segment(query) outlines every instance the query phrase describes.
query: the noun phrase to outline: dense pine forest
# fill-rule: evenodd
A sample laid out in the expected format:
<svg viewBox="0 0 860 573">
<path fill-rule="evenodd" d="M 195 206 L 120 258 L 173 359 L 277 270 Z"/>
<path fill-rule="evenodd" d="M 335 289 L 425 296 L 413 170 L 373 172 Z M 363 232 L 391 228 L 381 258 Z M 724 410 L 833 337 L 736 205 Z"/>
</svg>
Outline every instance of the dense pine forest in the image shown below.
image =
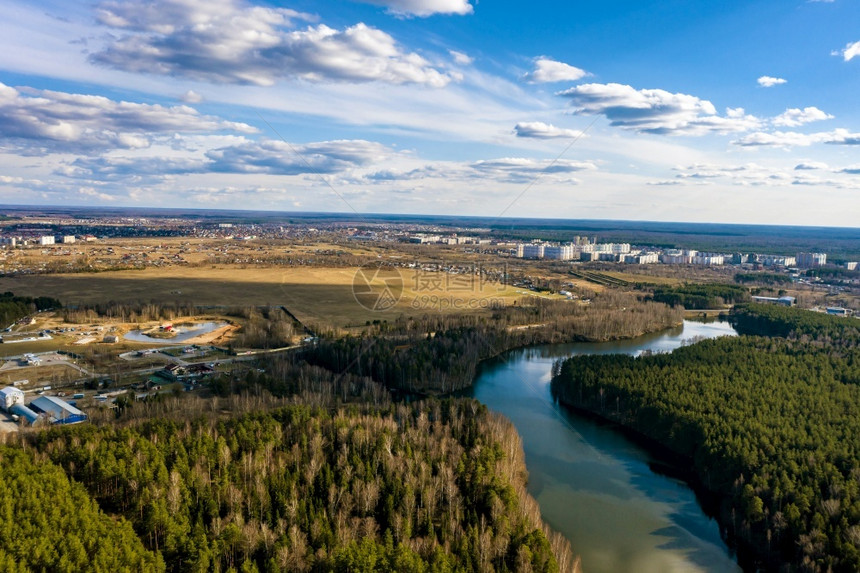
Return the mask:
<svg viewBox="0 0 860 573">
<path fill-rule="evenodd" d="M 518 435 L 511 424 L 470 399 L 381 406 L 357 405 L 334 408 L 297 404 L 238 415 L 200 414 L 190 420 L 186 400 L 178 400 L 175 409 L 118 422 L 53 429 L 24 435 L 19 443 L 3 446 L 0 482 L 4 495 L 0 558 L 4 570 L 99 571 L 569 571 L 577 567 L 566 540 L 544 527 L 535 501 L 525 492 L 525 466 Z M 234 397 L 231 401 L 247 411 L 273 402 Z M 210 407 L 221 412 L 226 401 Z"/>
<path fill-rule="evenodd" d="M 102 511 L 81 485 L 69 479 L 62 469 L 37 452 L 19 447 L 0 446 L 0 489 L 3 493 L 0 503 L 0 572 L 50 571 L 57 572 L 94 571 L 105 573 L 127 571 L 164 571 L 165 565 L 158 553 L 146 549 L 129 522 L 121 518 L 116 520 Z"/>
<path fill-rule="evenodd" d="M 720 520 L 729 537 L 756 553 L 759 565 L 769 570 L 836 571 L 860 571 L 860 351 L 857 347 L 857 320 L 826 316 L 803 310 L 773 306 L 751 305 L 737 309 L 733 319 L 742 332 L 777 334 L 791 338 L 773 338 L 744 335 L 702 342 L 665 354 L 637 357 L 618 355 L 573 357 L 555 364 L 552 389 L 558 400 L 627 426 L 689 460 L 701 486 L 717 494 L 722 501 Z"/>
<path fill-rule="evenodd" d="M 688 309 L 714 309 L 721 308 L 725 305 L 747 302 L 751 299 L 748 289 L 742 286 L 725 284 L 689 284 L 675 287 L 662 286 L 655 288 L 652 298 L 657 302 L 661 302 L 671 306 L 681 306 Z"/>
<path fill-rule="evenodd" d="M 843 348 L 860 346 L 860 320 L 848 317 L 841 317 L 794 308 L 776 305 L 749 304 L 736 306 L 730 316 L 730 320 L 737 331 L 742 334 L 782 337 L 807 341 L 813 341 L 820 345 L 830 345 Z"/>
</svg>

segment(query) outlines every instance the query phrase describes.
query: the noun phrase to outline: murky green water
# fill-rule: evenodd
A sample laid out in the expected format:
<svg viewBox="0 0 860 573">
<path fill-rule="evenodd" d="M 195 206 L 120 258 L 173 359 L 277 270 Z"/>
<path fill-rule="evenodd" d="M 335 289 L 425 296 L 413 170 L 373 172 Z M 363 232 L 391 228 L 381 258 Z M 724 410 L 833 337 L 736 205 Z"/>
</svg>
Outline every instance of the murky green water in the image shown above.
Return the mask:
<svg viewBox="0 0 860 573">
<path fill-rule="evenodd" d="M 663 333 L 620 342 L 549 345 L 514 351 L 484 364 L 472 391 L 474 397 L 511 419 L 522 436 L 529 476 L 529 491 L 538 500 L 544 518 L 571 541 L 575 552 L 580 555 L 585 573 L 648 573 L 741 571 L 720 536 L 717 523 L 703 512 L 692 490 L 681 481 L 653 472 L 649 466 L 652 456 L 614 429 L 574 414 L 552 402 L 549 388 L 552 364 L 556 359 L 577 354 L 640 353 L 644 350 L 669 351 L 696 337 L 711 337 L 736 334 L 726 322 L 709 323 L 685 322 L 684 326 Z"/>
</svg>

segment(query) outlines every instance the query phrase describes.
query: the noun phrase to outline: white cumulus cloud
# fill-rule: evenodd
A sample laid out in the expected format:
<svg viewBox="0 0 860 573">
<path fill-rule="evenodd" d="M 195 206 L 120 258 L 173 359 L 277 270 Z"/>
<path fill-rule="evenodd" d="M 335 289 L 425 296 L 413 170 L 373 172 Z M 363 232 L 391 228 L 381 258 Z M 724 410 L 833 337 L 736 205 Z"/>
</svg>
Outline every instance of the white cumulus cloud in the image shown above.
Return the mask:
<svg viewBox="0 0 860 573">
<path fill-rule="evenodd" d="M 519 122 L 514 129 L 517 137 L 528 138 L 546 139 L 559 138 L 577 138 L 583 136 L 583 131 L 560 128 L 553 125 L 542 122 Z"/>
<path fill-rule="evenodd" d="M 816 107 L 807 107 L 802 109 L 796 108 L 792 108 L 788 109 L 782 114 L 773 119 L 772 123 L 777 126 L 788 127 L 794 127 L 813 122 L 825 120 L 834 118 L 833 116 L 826 113 Z"/>
<path fill-rule="evenodd" d="M 535 59 L 535 69 L 523 76 L 524 80 L 534 83 L 551 83 L 565 81 L 576 81 L 588 75 L 586 71 L 568 64 L 543 57 Z"/>
<path fill-rule="evenodd" d="M 272 85 L 279 79 L 299 79 L 315 82 L 382 82 L 394 84 L 410 83 L 438 87 L 446 86 L 453 78 L 438 70 L 417 53 L 404 51 L 391 36 L 380 30 L 361 23 L 339 30 L 321 24 L 295 30 L 294 20 L 311 21 L 313 17 L 290 10 L 247 5 L 237 0 L 218 0 L 202 3 L 185 0 L 158 0 L 154 3 L 112 2 L 101 4 L 98 9 L 99 22 L 124 32 L 119 38 L 112 37 L 103 48 L 89 57 L 96 64 L 131 72 L 174 76 L 218 83 Z"/>
<path fill-rule="evenodd" d="M 379 6 L 386 7 L 390 13 L 402 16 L 412 16 L 425 17 L 438 14 L 455 15 L 465 15 L 473 13 L 473 7 L 468 0 L 358 0 L 362 2 Z"/>
<path fill-rule="evenodd" d="M 773 86 L 787 83 L 787 80 L 781 78 L 773 77 L 765 75 L 758 78 L 757 82 L 760 86 L 767 87 L 773 87 Z"/>
<path fill-rule="evenodd" d="M 850 43 L 843 49 L 841 53 L 843 57 L 846 62 L 851 60 L 855 57 L 860 56 L 860 41 Z"/>
<path fill-rule="evenodd" d="M 746 114 L 742 108 L 728 108 L 724 116 L 719 116 L 712 102 L 690 95 L 670 92 L 659 89 L 646 89 L 638 90 L 628 85 L 612 83 L 608 84 L 583 84 L 556 94 L 571 99 L 576 114 L 603 115 L 610 121 L 611 125 L 640 132 L 659 134 L 700 135 L 708 133 L 727 133 L 745 131 L 757 128 L 761 122 L 753 116 Z"/>
</svg>

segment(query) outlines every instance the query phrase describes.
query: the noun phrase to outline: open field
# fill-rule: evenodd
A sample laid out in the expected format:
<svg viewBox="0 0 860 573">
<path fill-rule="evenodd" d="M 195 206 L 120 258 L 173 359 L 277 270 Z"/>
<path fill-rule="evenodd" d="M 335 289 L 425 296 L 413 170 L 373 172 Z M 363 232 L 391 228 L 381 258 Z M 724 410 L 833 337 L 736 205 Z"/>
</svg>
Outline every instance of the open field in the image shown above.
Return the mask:
<svg viewBox="0 0 860 573">
<path fill-rule="evenodd" d="M 0 278 L 0 291 L 52 296 L 71 306 L 110 301 L 131 303 L 142 302 L 172 303 L 178 302 L 217 307 L 270 305 L 285 306 L 304 324 L 340 327 L 360 325 L 372 320 L 390 320 L 400 315 L 415 316 L 429 313 L 486 312 L 491 300 L 510 304 L 523 296 L 523 290 L 495 283 L 484 283 L 476 277 L 407 269 L 394 270 L 399 285 L 394 291 L 398 302 L 384 311 L 375 310 L 359 303 L 352 292 L 357 269 L 353 267 L 333 268 L 308 267 L 244 268 L 169 267 L 140 270 L 74 274 L 30 275 Z"/>
<path fill-rule="evenodd" d="M 80 349 L 82 347 L 68 347 L 70 340 L 63 338 L 56 337 L 52 339 L 30 342 L 14 344 L 0 344 L 0 357 L 17 356 L 28 353 L 40 353 L 59 349 L 76 348 Z"/>
<path fill-rule="evenodd" d="M 186 237 L 130 237 L 25 248 L 21 249 L 0 250 L 0 271 L 12 274 L 30 270 L 52 273 L 77 272 L 82 270 L 99 271 L 114 269 L 137 269 L 145 267 L 172 268 L 218 264 L 267 265 L 285 259 L 303 259 L 328 257 L 336 261 L 341 258 L 374 257 L 380 252 L 374 246 L 355 242 L 290 242 L 260 239 L 248 241 Z"/>
<path fill-rule="evenodd" d="M 66 364 L 51 364 L 49 365 L 36 366 L 8 369 L 6 368 L 0 369 L 0 385 L 4 386 L 9 385 L 18 380 L 29 380 L 29 384 L 20 388 L 23 390 L 29 390 L 46 384 L 59 383 L 64 383 L 78 379 L 84 376 L 80 371 Z"/>
</svg>

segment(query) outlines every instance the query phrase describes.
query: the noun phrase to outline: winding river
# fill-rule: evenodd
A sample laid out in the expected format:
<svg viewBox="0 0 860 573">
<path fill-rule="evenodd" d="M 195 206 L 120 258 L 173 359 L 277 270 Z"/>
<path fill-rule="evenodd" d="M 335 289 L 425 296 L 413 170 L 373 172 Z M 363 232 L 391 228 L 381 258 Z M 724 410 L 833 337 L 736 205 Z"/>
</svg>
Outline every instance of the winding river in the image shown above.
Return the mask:
<svg viewBox="0 0 860 573">
<path fill-rule="evenodd" d="M 726 322 L 704 323 L 685 321 L 683 327 L 626 341 L 547 345 L 512 351 L 483 364 L 471 394 L 493 410 L 502 413 L 514 423 L 522 438 L 529 478 L 528 490 L 537 499 L 543 516 L 552 527 L 566 536 L 581 559 L 585 573 L 605 573 L 736 572 L 741 570 L 720 536 L 717 523 L 703 512 L 694 493 L 684 482 L 651 470 L 655 458 L 612 427 L 576 414 L 552 401 L 550 390 L 551 367 L 555 360 L 572 355 L 618 353 L 638 354 L 644 351 L 669 351 L 695 339 L 737 334 Z"/>
</svg>

